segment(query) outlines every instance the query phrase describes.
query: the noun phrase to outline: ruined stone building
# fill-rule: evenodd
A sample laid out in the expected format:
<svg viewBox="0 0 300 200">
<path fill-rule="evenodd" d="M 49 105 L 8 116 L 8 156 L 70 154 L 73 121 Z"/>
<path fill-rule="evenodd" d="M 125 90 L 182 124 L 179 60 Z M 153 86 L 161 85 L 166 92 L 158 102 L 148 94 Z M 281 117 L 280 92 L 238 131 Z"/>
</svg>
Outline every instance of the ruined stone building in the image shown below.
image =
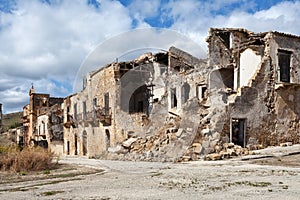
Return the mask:
<svg viewBox="0 0 300 200">
<path fill-rule="evenodd" d="M 209 83 L 211 103 L 220 105 L 210 107 L 217 112 L 222 112 L 222 114 L 212 116 L 211 119 L 215 119 L 215 126 L 210 125 L 210 131 L 220 133 L 220 140 L 224 142 L 229 140 L 242 146 L 260 144 L 264 146 L 280 144 L 280 142 L 289 141 L 295 143 L 299 143 L 299 138 L 300 130 L 299 126 L 300 98 L 300 77 L 299 73 L 300 67 L 299 59 L 300 53 L 299 49 L 300 41 L 300 37 L 282 33 L 275 32 L 255 33 L 242 29 L 211 29 L 210 34 L 207 40 L 209 47 L 209 66 L 216 69 L 210 73 Z"/>
<path fill-rule="evenodd" d="M 243 147 L 254 148 L 258 145 L 264 146 L 275 145 L 287 141 L 299 144 L 300 80 L 300 49 L 300 37 L 283 33 L 273 32 L 255 33 L 242 29 L 229 29 L 210 29 L 209 35 L 207 39 L 208 47 L 208 54 L 207 59 L 199 59 L 179 49 L 172 47 L 167 51 L 162 51 L 154 54 L 147 53 L 132 61 L 110 63 L 96 71 L 91 72 L 86 76 L 82 90 L 63 99 L 63 104 L 51 110 L 63 120 L 63 151 L 65 155 L 85 155 L 91 157 L 95 157 L 119 159 L 166 160 L 173 161 L 184 157 L 188 160 L 197 159 L 202 155 L 221 151 L 224 143 L 232 142 Z M 32 103 L 24 108 L 25 118 L 29 120 L 28 131 L 33 134 L 26 138 L 28 143 L 32 136 L 44 130 L 43 123 L 51 118 L 38 113 L 42 110 L 44 97 L 49 102 L 49 97 L 32 93 L 30 102 L 34 102 L 34 96 L 41 100 L 37 107 L 33 107 Z M 60 124 L 58 120 L 52 123 Z M 32 127 L 32 121 L 37 123 Z"/>
<path fill-rule="evenodd" d="M 145 54 L 133 61 L 112 63 L 88 75 L 83 90 L 64 99 L 65 112 L 64 117 L 64 127 L 65 153 L 69 155 L 87 155 L 93 157 L 98 157 L 112 151 L 128 151 L 128 149 L 122 149 L 121 143 L 129 138 L 137 138 L 150 137 L 156 133 L 164 132 L 169 128 L 176 126 L 175 119 L 180 118 L 180 114 L 187 112 L 192 112 L 196 116 L 195 110 L 184 109 L 188 101 L 196 97 L 196 85 L 190 86 L 195 81 L 200 84 L 204 84 L 204 77 L 197 76 L 197 71 L 201 68 L 205 68 L 206 63 L 176 48 L 172 47 L 168 52 L 162 52 L 152 55 L 151 53 Z M 190 123 L 182 124 L 183 129 L 191 129 L 189 134 L 195 134 L 198 124 Z M 167 124 L 168 120 L 173 120 L 173 125 Z M 187 117 L 183 122 L 188 121 L 190 117 Z M 187 145 L 185 139 L 181 143 Z M 194 116 L 190 115 L 193 121 Z"/>
<path fill-rule="evenodd" d="M 200 60 L 178 49 L 172 47 L 166 52 L 153 55 L 147 54 L 131 62 L 112 63 L 88 75 L 84 90 L 65 99 L 65 105 L 69 105 L 66 119 L 72 120 L 72 125 L 65 126 L 65 147 L 67 154 L 76 154 L 94 156 L 110 152 L 135 156 L 150 157 L 158 157 L 175 158 L 184 154 L 194 158 L 198 154 L 208 154 L 216 151 L 215 147 L 227 142 L 233 142 L 243 147 L 260 144 L 264 146 L 277 144 L 284 141 L 299 142 L 299 73 L 299 37 L 276 32 L 255 33 L 242 29 L 211 29 L 207 39 L 209 52 L 207 60 Z"/>
<path fill-rule="evenodd" d="M 50 149 L 58 154 L 62 154 L 63 150 L 63 109 L 62 105 L 63 101 L 63 98 L 58 98 L 52 97 L 48 94 L 35 93 L 33 85 L 29 92 L 30 99 L 29 104 L 23 107 L 23 128 L 22 126 L 23 137 L 20 141 L 23 139 L 25 145 L 37 145 L 45 147 L 50 147 Z"/>
</svg>

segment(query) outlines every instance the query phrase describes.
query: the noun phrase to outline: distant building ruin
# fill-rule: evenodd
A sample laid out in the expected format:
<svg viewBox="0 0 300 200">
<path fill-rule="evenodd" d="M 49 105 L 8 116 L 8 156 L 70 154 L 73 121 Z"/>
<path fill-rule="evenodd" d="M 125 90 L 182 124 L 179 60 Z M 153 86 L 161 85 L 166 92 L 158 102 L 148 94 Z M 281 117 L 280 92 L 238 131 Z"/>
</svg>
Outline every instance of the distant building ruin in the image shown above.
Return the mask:
<svg viewBox="0 0 300 200">
<path fill-rule="evenodd" d="M 184 157 L 188 160 L 196 160 L 202 155 L 221 151 L 224 143 L 232 143 L 251 149 L 258 145 L 264 146 L 277 145 L 282 142 L 299 143 L 300 135 L 299 129 L 300 105 L 300 37 L 277 32 L 254 33 L 244 29 L 233 29 L 229 28 L 217 29 L 211 28 L 207 39 L 208 47 L 208 54 L 207 59 L 199 59 L 179 49 L 172 47 L 166 52 L 160 52 L 155 54 L 147 53 L 132 61 L 110 63 L 96 71 L 90 72 L 85 79 L 83 90 L 56 102 L 56 107 L 47 103 L 46 116 L 42 116 L 43 99 L 50 103 L 50 96 L 30 93 L 30 105 L 24 108 L 24 117 L 27 128 L 27 144 L 34 135 L 41 133 L 39 129 L 45 130 L 43 123 L 49 123 L 49 113 L 59 116 L 59 120 L 51 121 L 52 126 L 63 124 L 63 130 L 59 129 L 58 133 L 63 133 L 63 154 L 68 155 L 76 155 L 116 159 L 163 160 L 173 161 Z M 32 105 L 36 98 L 39 98 L 39 103 Z"/>
<path fill-rule="evenodd" d="M 23 143 L 28 146 L 38 145 L 46 148 L 50 146 L 56 144 L 50 149 L 61 155 L 63 151 L 63 121 L 62 117 L 63 111 L 62 105 L 63 101 L 63 98 L 58 98 L 52 97 L 48 94 L 35 93 L 33 85 L 29 92 L 30 99 L 29 104 L 23 107 L 23 117 L 22 138 L 18 141 L 24 141 Z"/>
</svg>

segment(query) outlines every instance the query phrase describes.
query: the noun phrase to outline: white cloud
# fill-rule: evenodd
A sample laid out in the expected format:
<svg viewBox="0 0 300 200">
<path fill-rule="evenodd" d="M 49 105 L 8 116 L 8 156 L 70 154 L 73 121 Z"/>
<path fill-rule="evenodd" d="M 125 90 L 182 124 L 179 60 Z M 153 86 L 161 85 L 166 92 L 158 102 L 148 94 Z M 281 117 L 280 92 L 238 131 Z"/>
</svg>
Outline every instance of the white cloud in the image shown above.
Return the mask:
<svg viewBox="0 0 300 200">
<path fill-rule="evenodd" d="M 299 35 L 300 33 L 300 27 L 296 25 L 300 16 L 300 1 L 292 2 L 287 2 L 283 2 L 276 5 L 266 10 L 262 10 L 254 13 L 253 14 L 244 12 L 237 12 L 239 11 L 234 12 L 227 18 L 223 18 L 225 24 L 220 21 L 215 21 L 218 27 L 222 26 L 235 27 L 243 27 L 256 32 L 273 31 L 277 31 Z"/>
<path fill-rule="evenodd" d="M 78 71 L 78 72 L 74 86 L 74 91 L 80 91 L 82 88 L 82 78 L 86 77 L 87 73 L 97 69 L 105 64 L 110 63 L 118 59 L 118 61 L 130 60 L 134 59 L 143 53 L 156 51 L 157 52 L 161 50 L 167 51 L 171 46 L 176 46 L 176 47 L 186 51 L 195 56 L 203 58 L 205 57 L 205 52 L 199 45 L 189 38 L 175 31 L 167 29 L 147 28 L 143 29 L 136 29 L 132 31 L 126 32 L 111 38 L 102 43 L 93 51 L 89 55 L 85 60 Z"/>
<path fill-rule="evenodd" d="M 0 88 L 0 102 L 3 103 L 4 110 L 11 111 L 18 107 L 20 110 L 20 99 L 25 106 L 27 99 L 22 96 L 28 93 L 31 81 L 35 83 L 36 87 L 40 84 L 44 84 L 45 87 L 40 88 L 39 92 L 46 93 L 50 93 L 55 96 L 60 94 L 59 90 L 64 91 L 66 95 L 71 92 L 59 86 L 52 86 L 51 78 L 61 83 L 68 82 L 69 86 L 71 85 L 78 69 L 85 56 L 98 44 L 107 38 L 124 31 L 130 30 L 132 26 L 132 20 L 127 9 L 120 3 L 116 1 L 102 0 L 98 9 L 84 1 L 79 0 L 69 1 L 53 1 L 49 4 L 38 1 L 17 1 L 16 10 L 10 13 L 0 12 L 0 61 L 1 83 L 4 83 Z M 17 99 L 12 99 L 11 95 Z"/>
<path fill-rule="evenodd" d="M 186 0 L 182 1 L 176 0 L 178 1 L 171 1 L 165 5 L 163 9 L 167 18 L 172 19 L 174 22 L 171 27 L 172 29 L 177 30 L 193 39 L 197 42 L 204 48 L 208 45 L 205 43 L 205 39 L 208 33 L 209 28 L 214 27 L 228 27 L 245 28 L 251 31 L 260 32 L 273 30 L 300 35 L 300 27 L 297 26 L 300 15 L 300 1 L 284 1 L 267 9 L 254 12 L 249 12 L 246 10 L 253 10 L 256 5 L 253 1 L 235 1 L 237 0 L 225 1 L 215 0 L 202 2 L 194 0 Z M 239 3 L 233 7 L 232 3 Z M 223 9 L 228 10 L 227 13 Z"/>
<path fill-rule="evenodd" d="M 147 18 L 156 17 L 159 13 L 159 9 L 161 2 L 161 0 L 142 0 L 144 1 L 137 0 L 133 0 L 130 4 L 128 8 L 129 8 L 131 14 L 132 13 L 134 15 L 143 19 Z"/>
<path fill-rule="evenodd" d="M 196 41 L 205 50 L 207 45 L 205 39 L 210 27 L 243 27 L 256 32 L 275 30 L 300 35 L 300 30 L 298 20 L 300 16 L 300 1 L 283 1 L 264 10 L 255 11 L 261 1 L 231 0 L 226 1 L 218 0 L 203 1 L 193 0 L 171 0 L 167 2 L 159 0 L 145 1 L 134 0 L 126 7 L 117 1 L 99 0 L 99 8 L 87 4 L 84 0 L 52 0 L 50 4 L 35 0 L 18 0 L 13 12 L 0 12 L 0 101 L 7 112 L 22 108 L 28 101 L 28 91 L 33 81 L 37 92 L 46 93 L 56 96 L 68 95 L 72 90 L 73 81 L 80 65 L 91 50 L 108 39 L 130 30 L 134 27 L 149 27 L 149 20 L 151 24 L 160 22 L 162 26 L 169 24 L 171 29 L 180 32 Z M 109 62 L 126 49 L 132 49 L 140 47 L 159 46 L 159 40 L 152 42 L 157 37 L 150 35 L 135 36 L 134 38 L 125 40 L 121 40 L 121 44 L 112 44 L 111 48 L 117 48 L 112 52 L 103 51 L 103 55 L 107 55 Z M 153 44 L 144 44 L 149 42 Z"/>
</svg>

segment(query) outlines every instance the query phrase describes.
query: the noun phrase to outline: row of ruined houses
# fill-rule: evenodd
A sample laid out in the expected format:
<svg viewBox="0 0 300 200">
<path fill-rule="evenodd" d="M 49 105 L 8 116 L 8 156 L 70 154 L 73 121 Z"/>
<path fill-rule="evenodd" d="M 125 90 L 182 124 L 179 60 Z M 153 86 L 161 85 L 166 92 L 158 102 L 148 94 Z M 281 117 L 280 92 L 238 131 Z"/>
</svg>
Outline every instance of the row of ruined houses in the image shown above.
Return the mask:
<svg viewBox="0 0 300 200">
<path fill-rule="evenodd" d="M 215 152 L 215 147 L 225 143 L 232 142 L 237 145 L 250 148 L 256 145 L 269 146 L 288 141 L 299 144 L 300 134 L 300 37 L 283 33 L 273 32 L 254 33 L 244 29 L 225 29 L 210 29 L 209 35 L 207 39 L 208 47 L 208 55 L 206 59 L 199 59 L 173 46 L 167 52 L 147 53 L 132 61 L 110 63 L 96 71 L 90 72 L 85 78 L 82 91 L 63 98 L 54 98 L 46 94 L 35 93 L 34 88 L 29 89 L 30 103 L 24 107 L 23 123 L 21 139 L 26 145 L 35 144 L 47 147 L 58 154 L 108 158 L 112 155 L 120 155 L 124 158 L 139 155 L 144 155 L 138 158 L 150 158 L 173 160 L 185 154 L 188 149 L 194 144 L 198 144 L 196 151 L 198 156 Z"/>
</svg>

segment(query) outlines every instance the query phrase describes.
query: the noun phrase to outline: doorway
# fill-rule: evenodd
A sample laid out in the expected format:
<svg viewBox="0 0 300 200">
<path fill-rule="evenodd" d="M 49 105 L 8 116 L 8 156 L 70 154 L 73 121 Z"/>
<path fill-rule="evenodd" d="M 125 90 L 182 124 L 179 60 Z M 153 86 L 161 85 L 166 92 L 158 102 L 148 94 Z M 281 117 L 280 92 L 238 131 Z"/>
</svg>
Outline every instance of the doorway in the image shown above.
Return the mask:
<svg viewBox="0 0 300 200">
<path fill-rule="evenodd" d="M 70 155 L 70 143 L 71 142 L 67 141 L 67 155 Z"/>
<path fill-rule="evenodd" d="M 77 146 L 78 148 L 78 140 L 77 142 L 78 138 L 77 140 L 77 135 L 75 135 L 75 153 L 73 154 L 78 155 Z"/>
<path fill-rule="evenodd" d="M 246 119 L 237 118 L 233 118 L 232 120 L 231 118 L 231 124 L 230 141 L 233 143 L 242 147 L 245 147 L 246 145 Z"/>
<path fill-rule="evenodd" d="M 110 146 L 110 133 L 108 129 L 105 130 L 106 140 L 106 148 L 107 150 Z"/>
<path fill-rule="evenodd" d="M 84 129 L 82 137 L 83 149 L 83 154 L 84 156 L 87 155 L 87 133 Z"/>
</svg>

